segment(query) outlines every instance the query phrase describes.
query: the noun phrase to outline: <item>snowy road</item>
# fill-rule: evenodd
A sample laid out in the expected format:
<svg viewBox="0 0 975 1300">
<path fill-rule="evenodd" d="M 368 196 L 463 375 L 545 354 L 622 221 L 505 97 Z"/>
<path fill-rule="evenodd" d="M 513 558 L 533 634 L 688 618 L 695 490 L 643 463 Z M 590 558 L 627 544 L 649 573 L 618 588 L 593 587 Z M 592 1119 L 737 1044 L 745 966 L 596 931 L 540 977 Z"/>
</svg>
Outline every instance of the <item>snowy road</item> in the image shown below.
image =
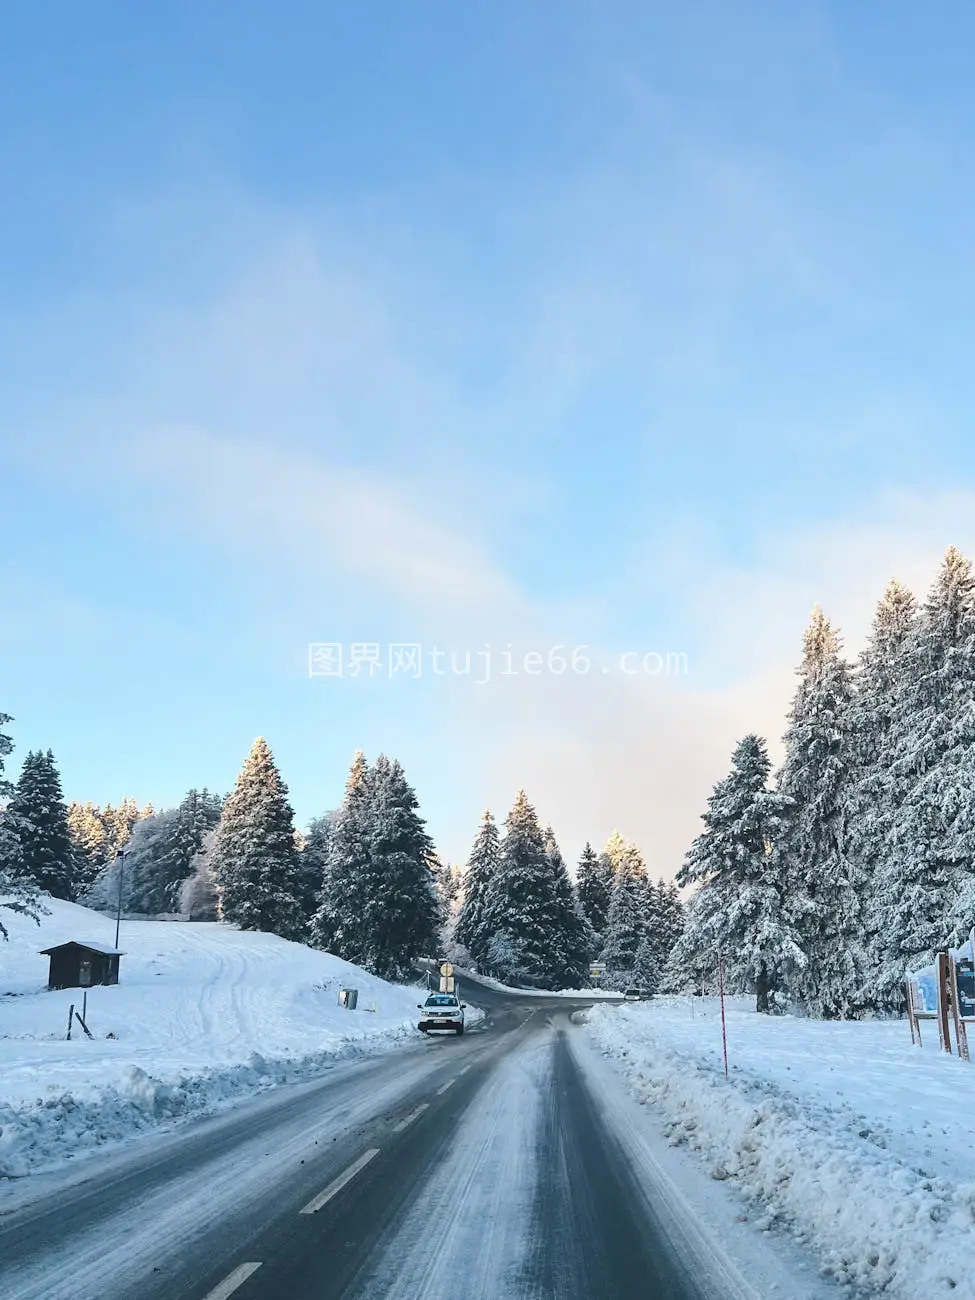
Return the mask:
<svg viewBox="0 0 975 1300">
<path fill-rule="evenodd" d="M 408 1300 L 762 1300 L 820 1300 L 831 1293 L 759 1239 L 734 1234 L 732 1208 L 715 1199 L 714 1184 L 696 1190 L 658 1160 L 644 1116 L 625 1096 L 570 1022 L 573 1002 L 506 997 L 505 993 L 465 985 L 465 995 L 488 1009 L 488 1018 L 462 1039 L 429 1040 L 379 1059 L 338 1065 L 322 1080 L 289 1088 L 177 1134 L 147 1141 L 95 1171 L 88 1165 L 71 1184 L 32 1179 L 31 1202 L 0 1209 L 0 1294 L 7 1300 Z"/>
</svg>

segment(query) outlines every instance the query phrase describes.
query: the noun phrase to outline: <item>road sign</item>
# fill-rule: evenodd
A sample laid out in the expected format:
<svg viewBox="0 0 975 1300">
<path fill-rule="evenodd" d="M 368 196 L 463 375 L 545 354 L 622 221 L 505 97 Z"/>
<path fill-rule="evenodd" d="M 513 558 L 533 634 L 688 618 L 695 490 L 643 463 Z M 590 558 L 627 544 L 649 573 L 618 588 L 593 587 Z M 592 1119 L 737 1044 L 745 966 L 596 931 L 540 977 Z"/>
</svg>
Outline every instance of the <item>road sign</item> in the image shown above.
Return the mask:
<svg viewBox="0 0 975 1300">
<path fill-rule="evenodd" d="M 605 972 L 605 966 L 599 963 L 591 963 L 589 969 L 590 976 L 597 977 L 603 975 Z"/>
<path fill-rule="evenodd" d="M 444 962 L 440 967 L 440 972 L 443 977 L 450 977 L 453 973 L 453 968 L 452 964 L 448 962 Z"/>
<path fill-rule="evenodd" d="M 455 987 L 454 989 L 455 982 L 453 977 L 441 977 L 440 984 L 440 992 L 455 992 Z"/>
</svg>

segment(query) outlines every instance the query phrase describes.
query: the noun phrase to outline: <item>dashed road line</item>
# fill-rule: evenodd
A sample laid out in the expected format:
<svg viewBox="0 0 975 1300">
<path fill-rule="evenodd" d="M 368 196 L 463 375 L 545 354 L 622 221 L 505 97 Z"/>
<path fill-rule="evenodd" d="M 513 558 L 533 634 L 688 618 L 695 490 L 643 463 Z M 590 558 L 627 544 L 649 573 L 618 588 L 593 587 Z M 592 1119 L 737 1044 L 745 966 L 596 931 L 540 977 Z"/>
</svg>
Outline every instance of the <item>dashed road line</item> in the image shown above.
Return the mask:
<svg viewBox="0 0 975 1300">
<path fill-rule="evenodd" d="M 247 1262 L 240 1265 L 205 1296 L 203 1300 L 226 1300 L 261 1266 L 261 1262 Z"/>
<path fill-rule="evenodd" d="M 395 1125 L 393 1131 L 397 1133 L 402 1132 L 422 1114 L 428 1107 L 430 1103 L 423 1103 L 401 1121 Z"/>
<path fill-rule="evenodd" d="M 456 1079 L 452 1078 L 446 1082 L 443 1086 L 436 1090 L 438 1096 L 443 1094 L 448 1088 L 452 1086 Z"/>
<path fill-rule="evenodd" d="M 379 1149 L 369 1149 L 361 1156 L 319 1194 L 310 1201 L 299 1213 L 305 1214 L 313 1214 L 319 1210 L 340 1191 L 379 1153 Z"/>
</svg>

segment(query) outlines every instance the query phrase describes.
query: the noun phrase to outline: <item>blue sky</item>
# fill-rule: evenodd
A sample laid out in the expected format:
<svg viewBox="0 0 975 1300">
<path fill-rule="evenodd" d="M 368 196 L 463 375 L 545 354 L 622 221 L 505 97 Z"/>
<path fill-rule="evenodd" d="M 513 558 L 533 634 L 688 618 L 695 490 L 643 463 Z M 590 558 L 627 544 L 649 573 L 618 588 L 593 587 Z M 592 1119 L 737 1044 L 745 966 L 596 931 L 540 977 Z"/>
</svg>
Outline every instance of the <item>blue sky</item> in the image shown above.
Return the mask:
<svg viewBox="0 0 975 1300">
<path fill-rule="evenodd" d="M 401 758 L 443 851 L 463 856 L 485 803 L 502 814 L 523 785 L 572 855 L 617 827 L 643 845 L 655 870 L 670 875 L 737 737 L 752 727 L 778 739 L 805 619 L 819 600 L 856 646 L 886 579 L 895 573 L 923 589 L 949 542 L 973 550 L 972 192 L 975 100 L 966 64 L 975 15 L 965 6 L 741 3 L 254 4 L 7 5 L 0 82 L 0 385 L 0 710 L 13 714 L 17 748 L 52 747 L 69 797 L 173 802 L 192 784 L 228 789 L 254 735 L 268 736 L 302 821 L 335 804 L 354 748 Z M 305 649 L 309 640 L 539 651 L 586 644 L 595 669 L 475 683 L 453 676 L 391 681 L 308 680 Z M 620 654 L 683 651 L 690 671 L 668 678 L 621 674 Z"/>
</svg>

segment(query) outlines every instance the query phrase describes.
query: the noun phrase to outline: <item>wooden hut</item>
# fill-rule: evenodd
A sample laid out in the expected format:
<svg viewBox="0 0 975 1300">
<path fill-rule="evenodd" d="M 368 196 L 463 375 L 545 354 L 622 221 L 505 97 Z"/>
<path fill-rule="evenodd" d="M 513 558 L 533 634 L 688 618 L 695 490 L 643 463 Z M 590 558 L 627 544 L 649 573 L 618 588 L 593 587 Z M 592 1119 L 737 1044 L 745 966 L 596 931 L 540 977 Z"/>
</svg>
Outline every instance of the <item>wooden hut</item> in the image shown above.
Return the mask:
<svg viewBox="0 0 975 1300">
<path fill-rule="evenodd" d="M 48 989 L 86 988 L 98 985 L 114 985 L 118 983 L 120 950 L 109 945 L 94 941 L 68 941 L 40 952 L 50 957 Z"/>
</svg>

